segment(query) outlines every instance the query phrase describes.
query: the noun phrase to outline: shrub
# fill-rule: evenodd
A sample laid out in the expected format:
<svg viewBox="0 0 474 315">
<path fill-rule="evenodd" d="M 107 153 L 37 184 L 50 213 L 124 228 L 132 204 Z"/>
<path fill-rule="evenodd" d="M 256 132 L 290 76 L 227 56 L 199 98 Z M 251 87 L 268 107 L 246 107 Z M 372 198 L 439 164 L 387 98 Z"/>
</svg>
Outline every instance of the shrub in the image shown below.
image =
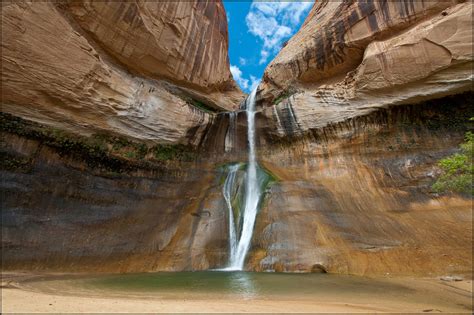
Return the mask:
<svg viewBox="0 0 474 315">
<path fill-rule="evenodd" d="M 465 138 L 465 142 L 460 145 L 461 152 L 450 156 L 439 161 L 439 165 L 442 170 L 442 174 L 433 185 L 432 188 L 435 192 L 455 192 L 464 193 L 472 195 L 474 194 L 473 183 L 472 183 L 474 170 L 472 162 L 473 162 L 474 133 L 470 132 L 467 132 Z"/>
</svg>

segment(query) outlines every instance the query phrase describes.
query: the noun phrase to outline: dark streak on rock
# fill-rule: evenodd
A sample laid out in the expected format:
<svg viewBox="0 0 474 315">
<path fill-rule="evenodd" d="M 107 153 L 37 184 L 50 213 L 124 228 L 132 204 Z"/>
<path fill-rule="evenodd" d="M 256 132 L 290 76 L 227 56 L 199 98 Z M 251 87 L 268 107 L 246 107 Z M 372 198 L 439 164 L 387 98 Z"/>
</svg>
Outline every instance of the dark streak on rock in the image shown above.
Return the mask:
<svg viewBox="0 0 474 315">
<path fill-rule="evenodd" d="M 387 0 L 383 0 L 379 3 L 379 7 L 382 13 L 383 18 L 385 22 L 388 22 L 390 19 L 390 13 L 388 5 L 388 1 Z"/>
<path fill-rule="evenodd" d="M 356 24 L 359 20 L 360 19 L 359 16 L 358 12 L 355 10 L 354 10 L 348 15 L 347 19 L 347 23 L 349 27 L 347 28 L 349 28 Z"/>
</svg>

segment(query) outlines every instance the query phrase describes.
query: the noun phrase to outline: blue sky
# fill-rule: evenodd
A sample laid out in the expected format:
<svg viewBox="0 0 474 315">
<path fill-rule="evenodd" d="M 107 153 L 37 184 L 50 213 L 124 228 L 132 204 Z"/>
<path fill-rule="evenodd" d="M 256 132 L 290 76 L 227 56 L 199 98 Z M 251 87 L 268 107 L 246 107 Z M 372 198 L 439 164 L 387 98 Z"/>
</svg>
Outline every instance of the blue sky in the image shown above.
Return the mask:
<svg viewBox="0 0 474 315">
<path fill-rule="evenodd" d="M 312 6 L 313 1 L 302 2 L 298 1 L 278 1 L 268 2 L 224 0 L 224 4 L 227 14 L 229 30 L 229 53 L 232 73 L 234 78 L 244 92 L 250 92 L 258 83 L 266 66 L 278 53 L 282 44 L 298 31 Z"/>
</svg>

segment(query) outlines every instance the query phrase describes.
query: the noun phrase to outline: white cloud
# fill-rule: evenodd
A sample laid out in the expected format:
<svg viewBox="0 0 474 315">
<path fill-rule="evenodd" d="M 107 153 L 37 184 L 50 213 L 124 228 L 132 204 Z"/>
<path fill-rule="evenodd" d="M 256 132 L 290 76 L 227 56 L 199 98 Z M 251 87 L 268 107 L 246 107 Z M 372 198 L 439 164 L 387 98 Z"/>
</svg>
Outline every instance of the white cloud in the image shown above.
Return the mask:
<svg viewBox="0 0 474 315">
<path fill-rule="evenodd" d="M 234 79 L 239 85 L 243 90 L 247 90 L 249 86 L 249 80 L 242 77 L 242 73 L 240 69 L 236 66 L 232 65 L 230 67 L 231 74 L 232 73 Z"/>
<path fill-rule="evenodd" d="M 250 75 L 250 85 L 249 90 L 251 91 L 253 90 L 259 85 L 260 81 L 259 79 L 252 75 Z"/>
<path fill-rule="evenodd" d="M 234 80 L 238 83 L 242 90 L 249 92 L 256 88 L 260 82 L 260 80 L 256 77 L 252 75 L 250 75 L 250 80 L 246 79 L 242 76 L 242 72 L 237 66 L 231 65 L 230 70 L 233 76 Z"/>
<path fill-rule="evenodd" d="M 245 58 L 239 57 L 239 62 L 241 66 L 242 64 L 242 66 L 247 64 L 247 60 Z"/>
<path fill-rule="evenodd" d="M 263 46 L 261 52 L 261 58 L 259 62 L 261 64 L 266 62 L 271 52 L 277 52 L 280 48 L 283 42 L 295 32 L 297 26 L 305 15 L 314 2 L 309 2 L 289 1 L 283 2 L 278 1 L 272 2 L 266 2 L 254 1 L 251 6 L 249 12 L 246 17 L 246 22 L 249 32 L 263 41 Z"/>
<path fill-rule="evenodd" d="M 269 54 L 270 53 L 266 50 L 264 48 L 261 52 L 261 58 L 259 62 L 259 64 L 263 64 L 267 61 Z"/>
</svg>

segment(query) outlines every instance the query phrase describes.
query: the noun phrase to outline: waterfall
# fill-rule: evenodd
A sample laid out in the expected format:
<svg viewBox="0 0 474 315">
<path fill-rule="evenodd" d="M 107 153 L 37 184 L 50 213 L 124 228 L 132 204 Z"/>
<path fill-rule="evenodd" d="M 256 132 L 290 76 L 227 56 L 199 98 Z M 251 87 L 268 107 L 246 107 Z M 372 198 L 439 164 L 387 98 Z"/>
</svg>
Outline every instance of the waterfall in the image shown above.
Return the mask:
<svg viewBox="0 0 474 315">
<path fill-rule="evenodd" d="M 234 220 L 234 213 L 232 203 L 232 197 L 236 178 L 236 174 L 240 167 L 240 164 L 234 164 L 229 166 L 228 170 L 228 174 L 223 187 L 223 193 L 228 209 L 229 218 L 228 222 L 229 230 L 229 237 L 230 257 L 234 257 L 237 249 L 237 237 L 235 225 Z"/>
<path fill-rule="evenodd" d="M 227 202 L 229 213 L 229 234 L 230 239 L 235 238 L 235 243 L 231 240 L 230 258 L 229 265 L 227 269 L 232 270 L 243 270 L 245 259 L 251 243 L 258 207 L 262 194 L 258 173 L 259 168 L 256 160 L 255 139 L 255 105 L 256 87 L 251 93 L 246 100 L 246 105 L 248 129 L 248 143 L 249 145 L 248 160 L 245 177 L 245 192 L 242 216 L 242 221 L 240 237 L 237 243 L 234 220 L 233 218 L 232 205 Z M 228 176 L 228 184 L 231 185 L 231 171 Z M 227 200 L 226 194 L 231 190 L 224 188 L 225 192 L 224 196 Z M 232 182 L 234 182 L 236 169 L 233 176 Z M 232 227 L 230 225 L 232 220 Z"/>
</svg>

